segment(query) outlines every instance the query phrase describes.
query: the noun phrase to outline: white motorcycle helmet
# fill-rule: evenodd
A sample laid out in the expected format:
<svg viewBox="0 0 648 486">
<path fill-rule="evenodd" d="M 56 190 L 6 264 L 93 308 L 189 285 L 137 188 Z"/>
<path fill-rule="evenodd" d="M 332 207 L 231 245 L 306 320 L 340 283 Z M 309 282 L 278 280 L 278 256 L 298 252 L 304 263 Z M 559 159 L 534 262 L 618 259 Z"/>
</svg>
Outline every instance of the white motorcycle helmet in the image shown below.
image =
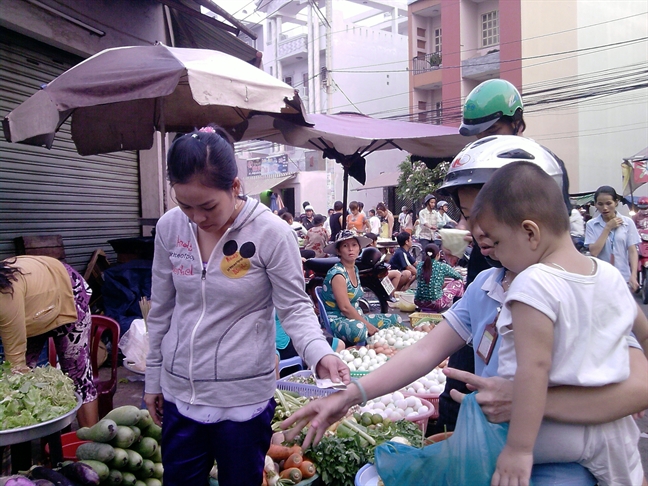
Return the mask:
<svg viewBox="0 0 648 486">
<path fill-rule="evenodd" d="M 454 198 L 457 188 L 469 185 L 484 185 L 496 170 L 509 163 L 517 161 L 525 161 L 536 163 L 555 180 L 559 187 L 563 188 L 563 173 L 559 164 L 551 153 L 531 139 L 512 135 L 497 135 L 483 138 L 468 145 L 458 154 L 452 162 L 439 192 L 446 193 Z"/>
</svg>

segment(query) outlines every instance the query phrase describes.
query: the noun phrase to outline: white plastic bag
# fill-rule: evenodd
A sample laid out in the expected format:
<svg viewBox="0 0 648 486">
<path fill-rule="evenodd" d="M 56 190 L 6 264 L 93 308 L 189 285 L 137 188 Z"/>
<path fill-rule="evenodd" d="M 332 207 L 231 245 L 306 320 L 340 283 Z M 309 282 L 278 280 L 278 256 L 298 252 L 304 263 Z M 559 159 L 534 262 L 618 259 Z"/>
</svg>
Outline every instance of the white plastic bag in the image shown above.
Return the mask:
<svg viewBox="0 0 648 486">
<path fill-rule="evenodd" d="M 149 348 L 149 342 L 144 319 L 134 319 L 131 324 L 130 328 L 124 334 L 121 338 L 119 343 L 119 347 L 122 352 L 129 367 L 140 372 L 145 372 L 146 366 L 146 359 Z"/>
</svg>

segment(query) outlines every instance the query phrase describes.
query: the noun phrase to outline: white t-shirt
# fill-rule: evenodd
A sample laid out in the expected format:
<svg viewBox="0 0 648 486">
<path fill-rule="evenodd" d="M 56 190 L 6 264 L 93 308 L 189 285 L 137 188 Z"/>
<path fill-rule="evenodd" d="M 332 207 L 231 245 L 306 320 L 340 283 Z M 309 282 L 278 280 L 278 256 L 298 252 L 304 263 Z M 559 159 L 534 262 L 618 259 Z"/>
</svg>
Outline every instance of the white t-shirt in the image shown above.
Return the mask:
<svg viewBox="0 0 648 486">
<path fill-rule="evenodd" d="M 497 323 L 497 328 L 502 340 L 499 351 L 498 375 L 510 379 L 514 377 L 517 365 L 511 324 L 510 301 L 523 302 L 548 316 L 554 323 L 554 340 L 549 385 L 600 386 L 625 380 L 629 375 L 629 360 L 627 339 L 637 314 L 637 306 L 623 278 L 614 266 L 596 259 L 597 268 L 594 275 L 586 276 L 566 272 L 544 264 L 532 265 L 516 277 L 511 285 Z"/>
<path fill-rule="evenodd" d="M 369 218 L 369 222 L 372 234 L 379 235 L 380 233 L 381 227 L 381 223 L 380 218 L 376 216 L 373 216 Z"/>
</svg>

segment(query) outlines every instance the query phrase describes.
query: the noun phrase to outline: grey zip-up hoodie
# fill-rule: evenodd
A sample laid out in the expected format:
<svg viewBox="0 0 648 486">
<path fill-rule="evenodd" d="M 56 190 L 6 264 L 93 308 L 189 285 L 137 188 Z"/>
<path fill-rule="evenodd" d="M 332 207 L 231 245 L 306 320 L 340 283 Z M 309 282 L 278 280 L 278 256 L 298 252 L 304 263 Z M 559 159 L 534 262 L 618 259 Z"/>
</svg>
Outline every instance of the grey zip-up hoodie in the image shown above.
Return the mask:
<svg viewBox="0 0 648 486">
<path fill-rule="evenodd" d="M 292 228 L 258 202 L 248 198 L 236 219 L 215 247 L 208 262 L 202 263 L 196 237 L 196 227 L 179 208 L 174 208 L 162 216 L 157 224 L 152 279 L 152 304 L 148 319 L 150 351 L 147 358 L 146 393 L 160 393 L 193 404 L 226 407 L 254 404 L 272 397 L 275 389 L 275 326 L 272 316 L 273 305 L 298 354 L 309 364 L 316 364 L 323 356 L 334 353 L 323 336 L 319 323 L 305 290 L 299 250 Z"/>
</svg>

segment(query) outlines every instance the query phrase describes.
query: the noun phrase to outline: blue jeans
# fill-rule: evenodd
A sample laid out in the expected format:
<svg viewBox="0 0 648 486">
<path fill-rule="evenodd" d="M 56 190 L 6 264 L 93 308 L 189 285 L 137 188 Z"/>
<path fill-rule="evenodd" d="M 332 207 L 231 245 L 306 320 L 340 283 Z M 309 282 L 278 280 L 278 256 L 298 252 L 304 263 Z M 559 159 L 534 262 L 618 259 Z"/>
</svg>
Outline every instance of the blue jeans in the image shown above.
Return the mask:
<svg viewBox="0 0 648 486">
<path fill-rule="evenodd" d="M 270 425 L 277 404 L 272 398 L 263 412 L 249 421 L 243 422 L 224 421 L 212 424 L 200 423 L 186 417 L 179 413 L 175 404 L 164 400 L 164 418 L 162 430 L 162 456 L 164 468 L 163 483 L 167 486 L 208 486 L 210 471 L 216 459 L 218 466 L 219 486 L 261 485 L 265 456 L 269 448 L 272 432 Z"/>
</svg>

